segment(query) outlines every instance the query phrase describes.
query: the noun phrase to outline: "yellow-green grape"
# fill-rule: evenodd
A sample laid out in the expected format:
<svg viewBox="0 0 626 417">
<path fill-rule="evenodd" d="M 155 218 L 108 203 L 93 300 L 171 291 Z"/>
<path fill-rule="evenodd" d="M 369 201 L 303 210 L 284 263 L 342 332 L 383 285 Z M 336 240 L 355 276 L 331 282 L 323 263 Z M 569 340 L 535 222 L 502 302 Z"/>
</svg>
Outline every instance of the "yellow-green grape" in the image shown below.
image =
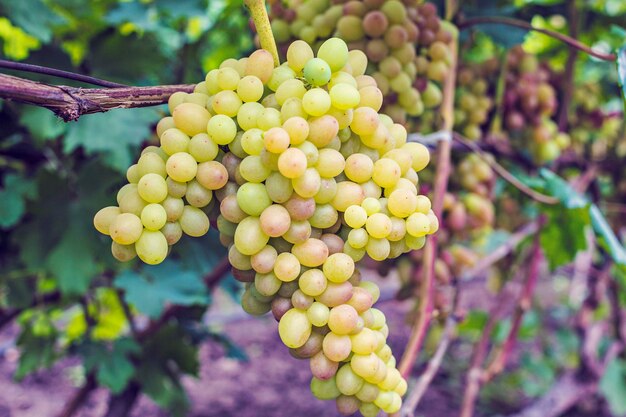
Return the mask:
<svg viewBox="0 0 626 417">
<path fill-rule="evenodd" d="M 283 252 L 278 255 L 275 262 L 273 271 L 277 278 L 284 282 L 289 282 L 293 281 L 298 278 L 301 270 L 301 265 L 296 256 L 291 253 L 287 252 Z"/>
<path fill-rule="evenodd" d="M 206 133 L 201 133 L 193 136 L 190 140 L 187 149 L 188 153 L 199 163 L 210 161 L 214 160 L 218 153 L 219 149 L 216 143 L 212 141 Z"/>
<path fill-rule="evenodd" d="M 194 237 L 199 237 L 204 235 L 208 232 L 209 226 L 209 220 L 205 213 L 197 207 L 189 206 L 185 206 L 179 220 L 179 222 L 183 232 L 188 235 Z"/>
<path fill-rule="evenodd" d="M 322 43 L 317 52 L 317 57 L 319 58 L 328 64 L 331 72 L 335 72 L 341 70 L 346 64 L 348 62 L 349 54 L 348 48 L 345 42 L 338 38 L 331 38 Z"/>
<path fill-rule="evenodd" d="M 337 253 L 329 256 L 323 265 L 323 271 L 328 280 L 338 284 L 346 281 L 351 277 L 354 272 L 355 267 L 354 262 L 348 255 L 341 253 Z"/>
<path fill-rule="evenodd" d="M 164 200 L 168 194 L 168 190 L 166 182 L 164 178 L 158 174 L 150 173 L 142 176 L 137 185 L 137 191 L 142 199 L 150 203 L 158 203 Z"/>
<path fill-rule="evenodd" d="M 190 137 L 179 129 L 175 128 L 171 128 L 163 132 L 160 136 L 161 149 L 168 155 L 172 155 L 178 152 L 187 152 L 190 142 Z"/>
<path fill-rule="evenodd" d="M 425 168 L 428 164 L 430 160 L 430 155 L 429 151 L 427 147 L 419 143 L 414 142 L 410 142 L 405 144 L 402 148 L 402 150 L 409 152 L 411 156 L 412 162 L 412 168 L 417 172 L 419 172 Z"/>
<path fill-rule="evenodd" d="M 243 254 L 251 256 L 257 253 L 266 245 L 269 240 L 269 236 L 263 232 L 260 222 L 258 217 L 251 216 L 242 220 L 237 227 L 234 238 L 234 242 L 238 250 Z"/>
<path fill-rule="evenodd" d="M 311 334 L 311 324 L 305 311 L 293 308 L 285 313 L 280 320 L 279 325 L 279 334 L 281 339 L 286 346 L 290 348 L 297 348 L 303 346 Z"/>
<path fill-rule="evenodd" d="M 321 88 L 313 88 L 305 93 L 302 98 L 302 102 L 303 108 L 306 112 L 308 114 L 312 116 L 321 116 L 325 114 L 330 108 L 331 104 L 331 100 L 330 95 L 326 91 Z"/>
<path fill-rule="evenodd" d="M 239 80 L 237 87 L 237 93 L 243 102 L 256 102 L 262 98 L 264 90 L 263 83 L 258 77 L 252 75 L 248 75 Z"/>
<path fill-rule="evenodd" d="M 148 264 L 153 265 L 163 262 L 168 252 L 168 245 L 165 236 L 159 231 L 144 230 L 143 232 L 135 244 L 135 248 L 138 256 L 142 261 Z"/>
<path fill-rule="evenodd" d="M 176 127 L 191 137 L 196 134 L 205 132 L 207 124 L 210 118 L 210 114 L 206 108 L 194 103 L 180 103 L 174 110 L 172 114 Z"/>
<path fill-rule="evenodd" d="M 348 178 L 349 179 L 358 183 L 363 183 L 371 179 L 374 166 L 374 162 L 371 158 L 364 154 L 358 153 L 354 153 L 347 158 L 345 164 L 345 173 Z"/>
<path fill-rule="evenodd" d="M 409 216 L 406 221 L 406 229 L 408 234 L 415 237 L 420 237 L 424 236 L 429 233 L 430 227 L 430 220 L 425 214 L 417 212 L 419 213 L 414 213 Z"/>
<path fill-rule="evenodd" d="M 314 297 L 319 295 L 325 291 L 327 284 L 327 280 L 323 273 L 318 269 L 309 269 L 303 273 L 300 277 L 298 281 L 299 287 L 305 295 L 309 295 Z"/>
<path fill-rule="evenodd" d="M 328 322 L 330 311 L 329 307 L 322 303 L 315 301 L 307 310 L 307 316 L 312 325 L 319 327 L 325 326 Z"/>
<path fill-rule="evenodd" d="M 233 141 L 237 133 L 237 128 L 236 124 L 231 117 L 224 115 L 219 115 L 219 114 L 212 117 L 207 123 L 206 130 L 210 138 L 218 145 L 227 145 Z"/>
<path fill-rule="evenodd" d="M 351 306 L 347 304 L 344 304 L 331 308 L 328 322 L 328 326 L 333 333 L 340 335 L 346 335 L 351 333 L 356 329 L 359 316 L 356 310 Z"/>
<path fill-rule="evenodd" d="M 110 206 L 102 209 L 98 211 L 94 217 L 93 223 L 95 228 L 101 233 L 106 235 L 110 235 L 110 226 L 113 221 L 121 212 L 120 208 L 115 206 Z"/>
<path fill-rule="evenodd" d="M 195 177 L 197 170 L 197 163 L 193 157 L 189 153 L 183 152 L 179 152 L 170 156 L 167 161 L 166 166 L 167 175 L 177 182 L 186 182 L 191 180 Z"/>
<path fill-rule="evenodd" d="M 263 211 L 273 203 L 269 196 L 266 188 L 263 184 L 253 183 L 244 183 L 237 191 L 237 202 L 243 211 L 252 216 L 260 216 Z"/>
<path fill-rule="evenodd" d="M 167 220 L 167 214 L 165 208 L 160 204 L 156 204 L 149 204 L 142 210 L 141 217 L 141 221 L 144 227 L 149 230 L 153 231 L 160 230 L 165 224 Z"/>
</svg>

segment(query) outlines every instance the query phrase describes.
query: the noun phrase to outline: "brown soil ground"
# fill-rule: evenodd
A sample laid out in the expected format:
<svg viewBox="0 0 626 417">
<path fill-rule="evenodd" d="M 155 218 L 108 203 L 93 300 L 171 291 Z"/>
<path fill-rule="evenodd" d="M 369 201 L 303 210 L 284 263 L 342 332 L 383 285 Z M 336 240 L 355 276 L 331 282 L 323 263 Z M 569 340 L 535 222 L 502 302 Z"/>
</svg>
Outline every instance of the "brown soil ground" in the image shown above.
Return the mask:
<svg viewBox="0 0 626 417">
<path fill-rule="evenodd" d="M 210 341 L 201 348 L 201 369 L 199 378 L 186 378 L 184 383 L 188 390 L 192 404 L 188 417 L 338 417 L 333 402 L 321 402 L 312 397 L 308 387 L 310 376 L 307 361 L 299 361 L 291 357 L 277 335 L 276 324 L 272 317 L 251 318 L 244 315 L 226 298 L 218 294 L 217 301 L 208 315 L 208 320 L 221 322 L 220 328 L 250 357 L 247 363 L 225 357 L 222 347 Z M 28 377 L 18 384 L 11 379 L 16 367 L 17 352 L 11 347 L 16 331 L 15 327 L 0 333 L 0 417 L 55 417 L 76 389 L 76 375 L 80 374 L 78 361 L 71 359 L 61 361 L 51 368 Z M 440 375 L 421 402 L 416 417 L 448 417 L 458 415 L 460 393 L 454 382 L 459 376 Z M 390 331 L 390 343 L 398 357 L 408 338 L 409 326 L 403 321 L 412 304 L 406 302 L 386 301 L 377 306 L 387 314 Z M 107 393 L 104 389 L 93 393 L 76 417 L 100 417 L 106 412 Z M 147 398 L 142 397 L 132 412 L 132 417 L 169 417 L 168 413 L 161 410 Z M 570 417 L 603 417 L 596 412 L 585 414 L 571 412 Z M 394 289 L 383 285 L 383 297 L 389 298 Z M 447 356 L 447 361 L 454 361 L 457 351 Z M 492 417 L 495 413 L 485 413 L 482 417 Z M 468 358 L 457 359 L 466 365 Z"/>
</svg>

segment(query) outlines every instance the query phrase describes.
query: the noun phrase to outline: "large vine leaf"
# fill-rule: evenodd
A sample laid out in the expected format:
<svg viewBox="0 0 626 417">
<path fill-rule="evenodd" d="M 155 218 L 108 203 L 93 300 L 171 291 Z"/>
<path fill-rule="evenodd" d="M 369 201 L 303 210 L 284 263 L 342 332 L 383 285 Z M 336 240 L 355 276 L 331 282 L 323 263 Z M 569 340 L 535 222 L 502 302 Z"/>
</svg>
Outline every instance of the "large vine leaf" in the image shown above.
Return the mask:
<svg viewBox="0 0 626 417">
<path fill-rule="evenodd" d="M 106 165 L 122 173 L 130 166 L 140 144 L 146 140 L 151 133 L 151 126 L 159 117 L 159 112 L 151 107 L 143 109 L 124 109 L 114 110 L 104 113 L 83 116 L 77 122 L 70 125 L 64 141 L 64 152 L 69 153 L 82 146 L 87 155 L 104 154 Z"/>
<path fill-rule="evenodd" d="M 36 197 L 36 188 L 34 183 L 31 179 L 24 178 L 15 174 L 9 174 L 4 177 L 4 186 L 0 191 L 0 200 L 3 204 L 0 204 L 0 229 L 12 227 L 21 219 L 25 211 L 26 205 L 25 203 L 26 199 L 32 199 Z"/>
<path fill-rule="evenodd" d="M 115 281 L 116 286 L 125 291 L 125 298 L 127 302 L 133 305 L 141 312 L 153 318 L 158 318 L 167 304 L 188 305 L 203 305 L 208 304 L 209 298 L 207 290 L 200 275 L 181 269 L 180 264 L 172 260 L 167 260 L 158 266 L 144 266 L 140 271 L 126 270 L 119 274 Z"/>
<path fill-rule="evenodd" d="M 602 377 L 599 386 L 599 391 L 607 401 L 612 413 L 617 416 L 621 416 L 626 415 L 626 362 L 622 359 L 618 357 L 612 360 L 607 366 L 606 371 Z"/>
<path fill-rule="evenodd" d="M 47 42 L 51 40 L 54 27 L 63 23 L 65 19 L 54 11 L 42 0 L 0 0 L 0 9 L 4 12 L 0 14 L 6 16 L 27 32 L 42 41 Z"/>
<path fill-rule="evenodd" d="M 87 342 L 79 347 L 79 351 L 84 359 L 84 366 L 89 371 L 95 372 L 97 381 L 102 385 L 107 387 L 114 393 L 119 393 L 124 389 L 135 372 L 135 367 L 132 362 L 130 356 L 141 353 L 141 348 L 134 340 L 127 338 L 119 338 L 110 346 L 101 343 Z"/>
</svg>

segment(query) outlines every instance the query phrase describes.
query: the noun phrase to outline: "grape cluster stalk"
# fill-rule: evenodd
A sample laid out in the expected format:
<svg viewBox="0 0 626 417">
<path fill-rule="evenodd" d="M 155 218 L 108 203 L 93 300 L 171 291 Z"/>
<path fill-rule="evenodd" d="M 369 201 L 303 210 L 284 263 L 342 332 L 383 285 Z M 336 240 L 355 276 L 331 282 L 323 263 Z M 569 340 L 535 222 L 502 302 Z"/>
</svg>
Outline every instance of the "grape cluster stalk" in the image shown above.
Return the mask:
<svg viewBox="0 0 626 417">
<path fill-rule="evenodd" d="M 428 197 L 418 194 L 418 174 L 429 162 L 429 151 L 423 144 L 407 143 L 407 129 L 380 112 L 383 96 L 374 77 L 365 74 L 369 62 L 364 52 L 351 50 L 341 38 L 329 38 L 318 46 L 316 56 L 307 42 L 298 39 L 286 49 L 286 62 L 276 68 L 271 53 L 259 49 L 246 58 L 227 60 L 206 75 L 192 93 L 174 93 L 168 101 L 171 116 L 164 117 L 156 127 L 161 146 L 146 147 L 137 163 L 128 169 L 128 182 L 118 193 L 118 206 L 105 207 L 94 216 L 95 228 L 112 239 L 112 254 L 123 262 L 138 256 L 149 265 L 162 262 L 183 233 L 194 237 L 206 234 L 212 222 L 216 222 L 221 241 L 226 247 L 235 278 L 245 283 L 241 306 L 252 315 L 272 313 L 278 322 L 279 336 L 294 357 L 309 360 L 312 375 L 311 390 L 318 399 L 335 400 L 339 411 L 347 415 L 359 411 L 365 416 L 375 416 L 381 409 L 389 414 L 399 410 L 408 385 L 395 367 L 396 361 L 387 342 L 388 330 L 384 314 L 373 306 L 381 294 L 374 283 L 363 281 L 356 263 L 366 255 L 375 260 L 394 258 L 424 246 L 426 237 L 440 228 Z"/>
</svg>

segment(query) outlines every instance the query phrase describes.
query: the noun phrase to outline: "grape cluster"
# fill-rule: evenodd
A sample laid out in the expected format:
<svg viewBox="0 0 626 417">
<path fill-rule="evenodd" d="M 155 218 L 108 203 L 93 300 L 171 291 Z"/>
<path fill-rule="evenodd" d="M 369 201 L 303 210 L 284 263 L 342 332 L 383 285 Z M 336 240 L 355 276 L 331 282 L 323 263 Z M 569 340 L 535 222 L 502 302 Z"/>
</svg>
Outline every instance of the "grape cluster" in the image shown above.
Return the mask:
<svg viewBox="0 0 626 417">
<path fill-rule="evenodd" d="M 207 234 L 210 224 L 206 210 L 213 200 L 213 192 L 225 186 L 228 176 L 226 167 L 216 160 L 219 151 L 218 145 L 206 132 L 211 113 L 206 108 L 207 96 L 200 85 L 193 94 L 174 93 L 168 101 L 172 116 L 163 118 L 157 125 L 157 133 L 160 139 L 160 147 L 150 146 L 144 149 L 137 163 L 131 166 L 127 172 L 128 183 L 120 189 L 117 195 L 118 206 L 110 206 L 102 209 L 94 216 L 94 224 L 97 230 L 106 235 L 110 235 L 112 242 L 111 250 L 114 257 L 120 261 L 129 261 L 137 256 L 146 264 L 159 264 L 166 258 L 170 246 L 178 242 L 183 233 L 196 237 Z"/>
<path fill-rule="evenodd" d="M 347 41 L 350 49 L 365 51 L 370 63 L 366 72 L 376 79 L 378 87 L 385 97 L 383 111 L 398 123 L 406 124 L 408 120 L 422 114 L 424 110 L 437 107 L 441 102 L 442 94 L 437 82 L 442 82 L 449 70 L 452 56 L 450 48 L 452 34 L 445 30 L 435 7 L 432 3 L 417 4 L 413 1 L 386 0 L 348 1 L 310 0 L 290 0 L 282 3 L 276 2 L 271 9 L 272 27 L 279 43 L 283 43 L 282 51 L 286 50 L 285 43 L 294 38 L 303 40 L 316 47 L 329 37 L 335 35 Z"/>
<path fill-rule="evenodd" d="M 550 82 L 550 71 L 541 65 L 536 56 L 527 53 L 520 47 L 515 47 L 508 53 L 507 70 L 503 103 L 504 107 L 504 125 L 510 131 L 513 138 L 523 142 L 519 146 L 529 148 L 535 160 L 541 163 L 552 161 L 560 155 L 561 150 L 569 145 L 569 135 L 558 132 L 558 127 L 552 119 L 557 109 L 557 101 L 556 92 Z"/>
<path fill-rule="evenodd" d="M 456 90 L 454 128 L 459 131 L 467 138 L 473 140 L 479 140 L 483 135 L 483 128 L 488 119 L 493 106 L 492 94 L 488 80 L 493 76 L 494 61 L 490 60 L 482 64 L 467 65 L 460 68 L 457 77 L 458 86 Z"/>
<path fill-rule="evenodd" d="M 129 181 L 137 180 L 141 189 L 145 175 L 157 175 L 159 185 L 147 188 L 160 191 L 158 200 L 138 190 L 132 205 L 119 203 L 123 217 L 131 207 L 138 219 L 153 200 L 165 211 L 165 218 L 193 237 L 207 232 L 210 218 L 216 222 L 221 242 L 226 246 L 235 277 L 246 284 L 241 306 L 249 313 L 259 315 L 270 311 L 279 322 L 279 335 L 294 357 L 309 359 L 313 377 L 310 389 L 319 399 L 335 399 L 339 411 L 348 415 L 360 410 L 364 416 L 376 416 L 380 409 L 390 414 L 399 410 L 407 385 L 395 366 L 395 359 L 386 341 L 388 330 L 383 313 L 372 306 L 380 296 L 377 285 L 362 281 L 355 263 L 367 254 L 376 259 L 395 257 L 424 245 L 426 236 L 437 231 L 439 224 L 427 197 L 417 194 L 418 174 L 429 162 L 429 152 L 423 145 L 407 142 L 406 128 L 379 112 L 383 98 L 374 78 L 364 74 L 368 59 L 361 51 L 350 51 L 343 40 L 331 37 L 320 45 L 316 57 L 308 44 L 298 39 L 286 50 L 287 62 L 275 68 L 271 53 L 259 49 L 246 58 L 227 60 L 217 69 L 210 71 L 192 94 L 176 93 L 169 102 L 173 116 L 164 118 L 156 128 L 162 145 L 145 152 L 151 163 L 140 161 L 129 169 Z M 146 258 L 135 243 L 140 259 L 156 263 L 164 259 L 169 241 L 163 224 L 146 223 L 165 238 L 166 245 L 157 258 Z M 110 208 L 105 208 L 95 216 L 97 230 L 113 234 L 115 220 L 108 222 Z M 179 217 L 169 215 L 170 205 L 181 211 Z M 193 210 L 193 221 L 187 221 L 186 211 Z"/>
</svg>

